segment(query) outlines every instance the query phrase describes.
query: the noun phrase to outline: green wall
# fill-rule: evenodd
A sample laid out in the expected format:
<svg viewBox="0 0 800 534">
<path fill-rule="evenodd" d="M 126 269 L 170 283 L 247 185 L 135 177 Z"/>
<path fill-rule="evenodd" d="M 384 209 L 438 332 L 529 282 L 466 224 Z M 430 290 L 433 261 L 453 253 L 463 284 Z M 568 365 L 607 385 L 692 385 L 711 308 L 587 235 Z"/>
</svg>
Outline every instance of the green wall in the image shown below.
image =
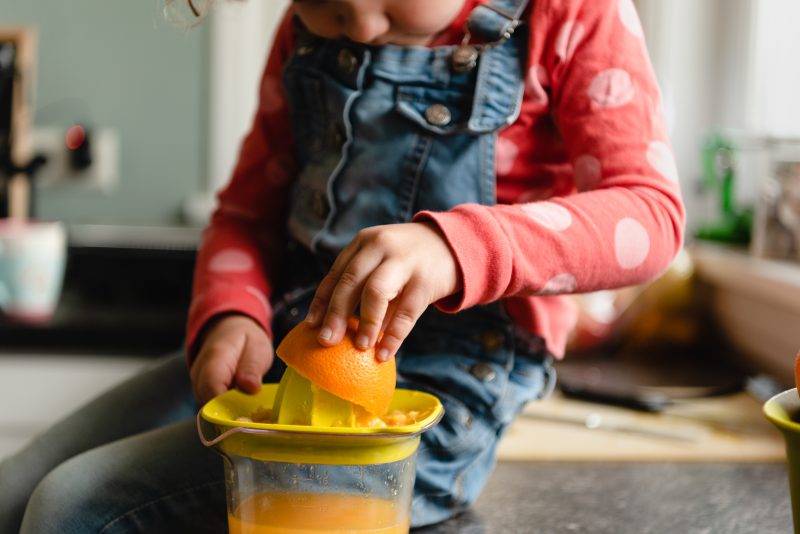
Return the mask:
<svg viewBox="0 0 800 534">
<path fill-rule="evenodd" d="M 120 140 L 119 180 L 112 192 L 103 193 L 79 187 L 61 187 L 41 190 L 37 193 L 38 217 L 77 223 L 161 225 L 179 223 L 181 205 L 185 198 L 204 184 L 206 172 L 209 31 L 207 25 L 187 32 L 174 28 L 162 19 L 160 0 L 0 0 L 0 25 L 35 25 L 38 29 L 38 59 L 35 107 L 36 126 L 68 126 L 77 120 L 85 120 L 96 127 L 117 129 Z"/>
</svg>

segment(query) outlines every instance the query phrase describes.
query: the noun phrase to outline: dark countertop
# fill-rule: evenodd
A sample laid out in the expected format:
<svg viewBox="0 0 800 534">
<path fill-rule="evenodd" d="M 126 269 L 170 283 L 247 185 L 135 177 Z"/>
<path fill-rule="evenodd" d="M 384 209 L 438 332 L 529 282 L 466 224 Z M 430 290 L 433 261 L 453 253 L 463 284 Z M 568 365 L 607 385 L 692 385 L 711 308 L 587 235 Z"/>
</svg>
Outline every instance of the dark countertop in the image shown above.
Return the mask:
<svg viewBox="0 0 800 534">
<path fill-rule="evenodd" d="M 133 233 L 124 240 L 115 234 L 108 238 L 105 232 L 77 232 L 71 227 L 67 263 L 59 304 L 52 319 L 46 324 L 34 325 L 15 322 L 0 315 L 0 338 L 4 349 L 22 353 L 44 353 L 52 351 L 58 354 L 78 353 L 82 354 L 159 356 L 181 349 L 190 297 L 195 254 L 189 235 L 184 242 L 170 242 L 170 232 L 164 230 L 161 240 L 156 238 L 163 230 L 151 231 L 135 228 L 141 235 Z M 102 229 L 106 227 L 84 227 L 88 229 Z"/>
<path fill-rule="evenodd" d="M 779 463 L 613 463 L 505 462 L 499 464 L 477 504 L 470 511 L 437 526 L 414 530 L 414 534 L 469 534 L 520 533 L 543 534 L 579 533 L 594 534 L 786 534 L 792 532 L 790 498 L 785 464 Z"/>
</svg>

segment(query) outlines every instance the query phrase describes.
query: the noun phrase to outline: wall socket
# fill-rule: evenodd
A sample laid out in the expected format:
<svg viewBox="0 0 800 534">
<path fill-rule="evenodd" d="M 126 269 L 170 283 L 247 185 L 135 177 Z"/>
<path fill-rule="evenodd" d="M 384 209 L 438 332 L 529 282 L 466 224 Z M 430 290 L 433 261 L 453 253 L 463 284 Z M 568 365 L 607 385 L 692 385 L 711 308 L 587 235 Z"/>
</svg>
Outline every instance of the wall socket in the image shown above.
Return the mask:
<svg viewBox="0 0 800 534">
<path fill-rule="evenodd" d="M 68 187 L 110 193 L 119 181 L 119 163 L 120 145 L 118 131 L 111 129 L 95 129 L 91 131 L 91 144 L 92 164 L 82 171 L 74 171 L 69 164 L 69 151 L 65 143 L 65 128 L 51 127 L 36 127 L 32 131 L 33 153 L 44 155 L 48 160 L 39 170 L 36 176 L 37 186 L 43 188 Z"/>
</svg>

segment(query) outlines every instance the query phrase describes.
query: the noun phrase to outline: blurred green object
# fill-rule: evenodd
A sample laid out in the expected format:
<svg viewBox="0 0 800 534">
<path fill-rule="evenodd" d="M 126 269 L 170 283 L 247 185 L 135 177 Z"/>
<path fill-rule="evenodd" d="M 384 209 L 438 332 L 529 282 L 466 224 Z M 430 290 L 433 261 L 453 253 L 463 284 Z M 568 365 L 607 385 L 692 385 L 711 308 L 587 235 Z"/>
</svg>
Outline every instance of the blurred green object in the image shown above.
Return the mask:
<svg viewBox="0 0 800 534">
<path fill-rule="evenodd" d="M 753 213 L 752 208 L 736 208 L 734 200 L 734 187 L 736 170 L 735 165 L 735 158 L 736 150 L 733 142 L 719 134 L 712 134 L 707 140 L 703 149 L 703 184 L 706 189 L 719 189 L 720 213 L 721 219 L 716 222 L 701 226 L 696 233 L 697 238 L 705 240 L 734 244 L 746 245 L 750 243 L 753 220 Z"/>
</svg>

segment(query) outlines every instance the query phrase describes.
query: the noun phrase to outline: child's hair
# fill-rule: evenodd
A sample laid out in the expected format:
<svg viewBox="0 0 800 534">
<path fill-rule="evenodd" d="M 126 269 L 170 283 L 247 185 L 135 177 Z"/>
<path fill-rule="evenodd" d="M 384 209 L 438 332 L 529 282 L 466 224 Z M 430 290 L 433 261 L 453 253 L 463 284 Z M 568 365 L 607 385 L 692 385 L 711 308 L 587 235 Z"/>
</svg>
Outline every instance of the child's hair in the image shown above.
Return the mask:
<svg viewBox="0 0 800 534">
<path fill-rule="evenodd" d="M 196 27 L 203 21 L 210 11 L 215 0 L 163 0 L 163 14 L 166 20 L 178 28 L 187 30 Z"/>
</svg>

